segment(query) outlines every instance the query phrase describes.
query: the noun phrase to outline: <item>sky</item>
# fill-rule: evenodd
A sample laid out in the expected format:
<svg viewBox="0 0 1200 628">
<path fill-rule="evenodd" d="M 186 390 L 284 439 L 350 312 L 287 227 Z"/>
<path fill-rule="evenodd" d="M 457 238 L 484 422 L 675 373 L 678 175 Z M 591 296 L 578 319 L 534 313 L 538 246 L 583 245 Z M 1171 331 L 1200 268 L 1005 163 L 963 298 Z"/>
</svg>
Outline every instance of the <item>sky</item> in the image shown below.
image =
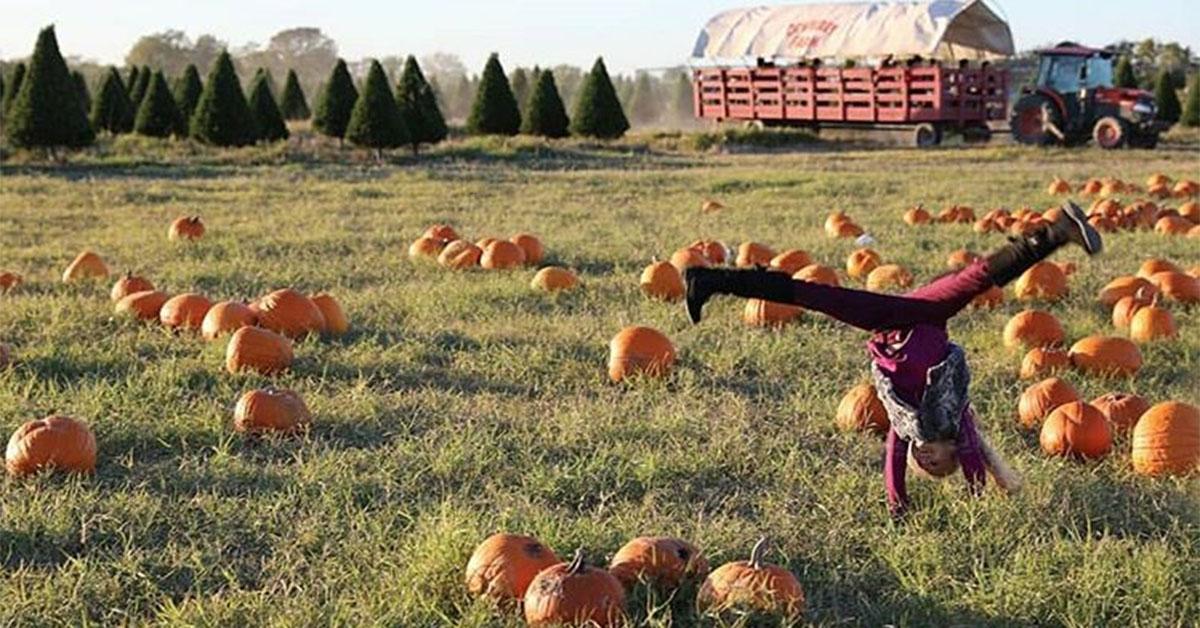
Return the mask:
<svg viewBox="0 0 1200 628">
<path fill-rule="evenodd" d="M 191 38 L 208 32 L 236 47 L 247 42 L 265 43 L 273 33 L 291 27 L 316 26 L 338 43 L 341 56 L 350 60 L 399 54 L 422 55 L 438 51 L 457 53 L 472 71 L 480 69 L 489 53 L 496 50 L 507 67 L 564 63 L 587 67 L 601 54 L 612 73 L 679 65 L 686 61 L 699 30 L 709 18 L 723 10 L 753 4 L 731 0 L 279 0 L 0 0 L 0 59 L 28 56 L 40 29 L 53 22 L 64 54 L 120 65 L 127 51 L 141 35 L 172 29 L 184 30 Z M 1141 40 L 1148 37 L 1179 41 L 1200 53 L 1200 0 L 1001 0 L 992 3 L 1008 18 L 1018 50 L 1069 39 L 1101 46 L 1119 39 Z"/>
</svg>

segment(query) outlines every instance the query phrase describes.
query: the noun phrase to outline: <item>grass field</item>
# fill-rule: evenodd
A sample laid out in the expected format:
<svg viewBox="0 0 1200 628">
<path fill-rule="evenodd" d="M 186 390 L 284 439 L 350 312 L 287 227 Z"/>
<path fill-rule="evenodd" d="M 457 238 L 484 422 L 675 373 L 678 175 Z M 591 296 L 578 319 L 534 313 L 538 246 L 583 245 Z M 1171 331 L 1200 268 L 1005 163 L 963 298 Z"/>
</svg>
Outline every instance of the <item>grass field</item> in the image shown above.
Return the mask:
<svg viewBox="0 0 1200 628">
<path fill-rule="evenodd" d="M 751 329 L 739 321 L 741 302 L 716 301 L 699 327 L 688 324 L 680 306 L 646 300 L 636 286 L 642 266 L 699 237 L 803 249 L 840 270 L 853 243 L 826 239 L 820 227 L 827 213 L 844 208 L 879 240 L 874 248 L 926 280 L 942 272 L 947 253 L 964 246 L 981 252 L 1004 241 L 960 225 L 907 229 L 898 218 L 908 206 L 1047 207 L 1050 177 L 1118 176 L 1140 183 L 1153 172 L 1197 178 L 1200 162 L 1194 144 L 1153 151 L 1039 150 L 1011 147 L 936 150 L 808 150 L 776 155 L 490 142 L 453 144 L 425 158 L 381 165 L 286 159 L 283 148 L 200 155 L 162 144 L 54 165 L 9 162 L 0 173 L 0 268 L 21 272 L 27 283 L 0 301 L 0 341 L 11 344 L 19 362 L 0 376 L 0 429 L 55 412 L 87 419 L 96 431 L 101 458 L 94 478 L 53 475 L 0 480 L 0 626 L 83 624 L 505 626 L 519 621 L 468 597 L 462 573 L 473 546 L 495 530 L 531 532 L 564 556 L 582 545 L 594 561 L 605 561 L 625 540 L 641 534 L 674 534 L 698 543 L 714 565 L 744 557 L 759 534 L 774 538 L 773 559 L 797 574 L 809 597 L 805 621 L 821 625 L 1194 625 L 1200 616 L 1200 479 L 1146 479 L 1132 474 L 1125 435 L 1103 462 L 1085 463 L 1046 458 L 1015 418 L 1020 354 L 1002 349 L 1000 328 L 1021 305 L 966 313 L 952 322 L 952 334 L 968 350 L 981 425 L 1028 481 L 1020 496 L 966 499 L 961 475 L 939 485 L 910 481 L 916 511 L 894 525 L 885 510 L 880 439 L 836 431 L 832 414 L 844 390 L 866 377 L 865 335 L 813 314 L 779 332 Z M 343 339 L 299 343 L 295 368 L 272 381 L 301 392 L 317 419 L 306 438 L 246 442 L 230 429 L 237 396 L 268 379 L 224 372 L 224 345 L 114 318 L 107 283 L 63 285 L 61 270 L 83 247 L 100 251 L 114 270 L 136 269 L 168 292 L 200 291 L 213 298 L 256 297 L 278 287 L 330 291 L 344 303 L 354 329 Z M 553 298 L 529 289 L 532 271 L 455 273 L 407 260 L 407 244 L 434 222 L 450 223 L 472 239 L 529 230 L 543 238 L 550 260 L 579 271 L 583 289 Z M 1141 233 L 1112 235 L 1102 258 L 1062 255 L 1080 264 L 1068 299 L 1051 307 L 1072 339 L 1113 329 L 1094 294 L 1110 279 L 1157 255 L 1189 267 L 1200 263 L 1198 241 Z M 1145 348 L 1146 368 L 1131 382 L 1067 376 L 1086 398 L 1121 389 L 1158 400 L 1200 401 L 1200 311 L 1174 308 L 1181 338 Z M 651 324 L 674 339 L 680 361 L 670 379 L 611 385 L 606 376 L 607 341 L 628 324 Z M 629 611 L 639 626 L 691 625 L 697 621 L 687 594 L 670 599 L 636 590 Z M 192 246 L 167 241 L 167 224 L 183 213 L 203 215 L 209 235 Z M 698 204 L 708 196 L 731 209 L 701 216 Z"/>
</svg>

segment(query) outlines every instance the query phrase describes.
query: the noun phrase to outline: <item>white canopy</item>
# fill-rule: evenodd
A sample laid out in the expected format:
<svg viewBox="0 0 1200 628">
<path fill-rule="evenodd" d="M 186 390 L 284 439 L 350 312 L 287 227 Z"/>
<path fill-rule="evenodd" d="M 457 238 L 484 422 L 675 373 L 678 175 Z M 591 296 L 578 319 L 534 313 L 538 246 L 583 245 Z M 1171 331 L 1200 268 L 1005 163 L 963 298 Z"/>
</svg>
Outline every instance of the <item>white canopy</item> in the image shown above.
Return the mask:
<svg viewBox="0 0 1200 628">
<path fill-rule="evenodd" d="M 920 0 L 901 2 L 873 2 L 761 6 L 729 10 L 714 17 L 706 25 L 696 41 L 692 56 L 711 60 L 753 57 L 774 58 L 852 58 L 893 56 L 901 58 L 917 55 L 927 58 L 952 59 L 987 59 L 1015 54 L 1010 27 L 981 0 Z"/>
</svg>

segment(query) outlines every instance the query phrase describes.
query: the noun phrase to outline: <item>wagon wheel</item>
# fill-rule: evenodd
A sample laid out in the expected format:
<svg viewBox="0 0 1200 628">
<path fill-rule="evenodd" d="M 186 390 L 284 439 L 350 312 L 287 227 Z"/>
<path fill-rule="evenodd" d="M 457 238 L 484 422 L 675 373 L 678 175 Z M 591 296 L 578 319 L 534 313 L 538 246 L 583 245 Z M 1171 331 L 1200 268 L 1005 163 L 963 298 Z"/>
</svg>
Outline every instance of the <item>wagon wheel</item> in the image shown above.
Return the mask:
<svg viewBox="0 0 1200 628">
<path fill-rule="evenodd" d="M 1130 139 L 1130 130 L 1125 122 L 1112 116 L 1107 116 L 1098 120 L 1094 126 L 1092 136 L 1097 146 L 1107 150 L 1118 149 L 1126 146 Z"/>
<path fill-rule="evenodd" d="M 1030 94 L 1020 99 L 1013 108 L 1010 125 L 1014 139 L 1023 144 L 1044 146 L 1063 142 L 1067 139 L 1061 129 L 1063 124 L 1062 116 L 1052 101 L 1042 94 Z"/>
<path fill-rule="evenodd" d="M 927 148 L 936 146 L 940 144 L 942 140 L 942 130 L 936 125 L 929 123 L 923 123 L 916 126 L 913 130 L 913 145 L 918 148 Z"/>
</svg>

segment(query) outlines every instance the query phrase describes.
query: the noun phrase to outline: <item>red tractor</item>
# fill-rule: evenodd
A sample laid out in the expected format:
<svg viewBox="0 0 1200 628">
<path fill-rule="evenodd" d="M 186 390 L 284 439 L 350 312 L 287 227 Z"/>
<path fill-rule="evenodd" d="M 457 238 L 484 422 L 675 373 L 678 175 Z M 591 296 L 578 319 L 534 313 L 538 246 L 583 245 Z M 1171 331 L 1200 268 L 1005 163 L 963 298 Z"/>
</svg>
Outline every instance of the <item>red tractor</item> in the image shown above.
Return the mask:
<svg viewBox="0 0 1200 628">
<path fill-rule="evenodd" d="M 1153 94 L 1142 90 L 1113 87 L 1112 52 L 1064 42 L 1052 48 L 1040 51 L 1036 86 L 1024 88 L 1021 96 L 1012 109 L 1010 124 L 1013 136 L 1018 142 L 1035 145 L 1081 145 L 1092 139 L 1102 149 L 1115 149 L 1124 147 L 1155 148 L 1160 132 L 1170 126 L 1157 118 Z"/>
</svg>

